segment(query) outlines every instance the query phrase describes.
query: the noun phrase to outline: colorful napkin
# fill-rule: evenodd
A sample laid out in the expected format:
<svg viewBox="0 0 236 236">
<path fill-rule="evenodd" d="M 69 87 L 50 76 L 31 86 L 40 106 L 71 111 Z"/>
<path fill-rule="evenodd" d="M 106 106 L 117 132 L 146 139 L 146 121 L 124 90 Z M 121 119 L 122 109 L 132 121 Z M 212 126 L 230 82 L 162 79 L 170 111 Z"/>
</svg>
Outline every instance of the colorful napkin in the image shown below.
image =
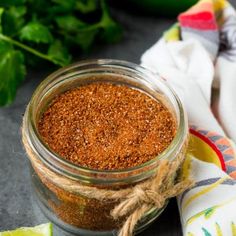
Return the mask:
<svg viewBox="0 0 236 236">
<path fill-rule="evenodd" d="M 166 79 L 180 97 L 186 108 L 191 126 L 190 133 L 190 147 L 183 168 L 182 175 L 192 177 L 196 182 L 195 186 L 178 197 L 178 202 L 183 231 L 183 235 L 194 236 L 208 236 L 212 235 L 223 236 L 236 236 L 236 158 L 233 141 L 236 141 L 236 91 L 236 46 L 236 12 L 228 2 L 223 0 L 202 0 L 187 11 L 179 15 L 177 23 L 167 31 L 157 43 L 144 53 L 141 59 L 141 64 L 158 73 Z"/>
</svg>

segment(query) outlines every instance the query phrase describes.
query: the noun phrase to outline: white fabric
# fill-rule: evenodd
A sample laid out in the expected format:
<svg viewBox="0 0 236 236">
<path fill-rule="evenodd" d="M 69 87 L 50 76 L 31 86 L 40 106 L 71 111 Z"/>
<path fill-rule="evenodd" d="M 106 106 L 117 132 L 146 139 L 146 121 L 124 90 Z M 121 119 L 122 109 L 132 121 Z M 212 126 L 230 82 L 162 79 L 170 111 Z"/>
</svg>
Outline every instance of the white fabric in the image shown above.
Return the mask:
<svg viewBox="0 0 236 236">
<path fill-rule="evenodd" d="M 219 99 L 214 106 L 216 109 L 216 113 L 221 124 L 227 135 L 233 139 L 236 143 L 236 62 L 232 62 L 228 60 L 223 57 L 219 57 L 216 64 L 216 72 L 215 77 L 219 82 Z"/>
<path fill-rule="evenodd" d="M 161 38 L 155 45 L 145 52 L 141 58 L 141 65 L 153 71 L 158 73 L 166 79 L 179 96 L 183 102 L 187 111 L 190 123 L 206 129 L 215 131 L 224 136 L 224 132 L 213 115 L 210 108 L 211 98 L 211 91 L 214 75 L 214 67 L 209 55 L 198 41 L 194 40 L 171 42 L 167 43 Z"/>
</svg>

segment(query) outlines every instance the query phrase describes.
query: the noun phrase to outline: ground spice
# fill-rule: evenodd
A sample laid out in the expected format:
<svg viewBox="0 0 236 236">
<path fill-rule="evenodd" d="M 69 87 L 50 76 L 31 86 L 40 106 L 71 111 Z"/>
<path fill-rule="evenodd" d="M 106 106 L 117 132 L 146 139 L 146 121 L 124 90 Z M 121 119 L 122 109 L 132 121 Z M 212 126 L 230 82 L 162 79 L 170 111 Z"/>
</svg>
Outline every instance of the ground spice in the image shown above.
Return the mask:
<svg viewBox="0 0 236 236">
<path fill-rule="evenodd" d="M 99 170 L 115 170 L 133 167 L 140 165 L 152 159 L 166 149 L 174 138 L 176 131 L 176 122 L 170 111 L 159 101 L 155 100 L 143 92 L 124 85 L 116 85 L 109 83 L 92 83 L 68 91 L 56 97 L 43 114 L 38 124 L 38 130 L 44 141 L 52 150 L 64 158 L 75 164 L 86 167 Z"/>
</svg>

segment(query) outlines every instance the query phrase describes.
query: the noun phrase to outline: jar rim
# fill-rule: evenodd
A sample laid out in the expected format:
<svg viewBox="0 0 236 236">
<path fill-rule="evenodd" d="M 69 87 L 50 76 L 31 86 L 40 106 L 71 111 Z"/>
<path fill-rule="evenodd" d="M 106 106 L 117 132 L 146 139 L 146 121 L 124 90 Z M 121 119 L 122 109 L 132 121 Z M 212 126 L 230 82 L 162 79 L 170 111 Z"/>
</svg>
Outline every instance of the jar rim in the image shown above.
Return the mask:
<svg viewBox="0 0 236 236">
<path fill-rule="evenodd" d="M 46 79 L 42 81 L 33 94 L 29 104 L 26 111 L 26 120 L 27 124 L 25 124 L 27 134 L 28 138 L 27 139 L 34 151 L 39 154 L 38 150 L 37 145 L 44 149 L 48 156 L 52 157 L 52 161 L 47 158 L 42 158 L 43 162 L 53 169 L 58 169 L 52 165 L 56 163 L 61 166 L 60 172 L 71 177 L 76 176 L 74 171 L 78 172 L 80 176 L 82 172 L 83 173 L 104 175 L 110 174 L 111 175 L 126 174 L 130 173 L 134 171 L 141 170 L 150 165 L 154 165 L 158 161 L 163 159 L 168 156 L 171 156 L 174 150 L 178 149 L 186 138 L 188 130 L 187 126 L 187 122 L 186 113 L 182 104 L 179 98 L 175 92 L 161 76 L 141 66 L 134 63 L 128 62 L 123 60 L 103 59 L 97 59 L 93 60 L 85 60 L 77 62 L 65 67 L 58 70 L 46 77 Z M 179 114 L 179 122 L 176 134 L 174 138 L 168 147 L 161 153 L 152 159 L 140 165 L 134 167 L 116 170 L 101 170 L 93 169 L 86 167 L 74 164 L 62 157 L 58 154 L 49 149 L 39 134 L 35 123 L 32 119 L 32 114 L 34 111 L 34 103 L 37 97 L 48 85 L 54 81 L 60 76 L 70 71 L 77 70 L 83 67 L 90 66 L 94 65 L 108 67 L 117 67 L 121 68 L 125 70 L 131 70 L 134 72 L 140 73 L 145 76 L 146 81 L 149 82 L 147 77 L 159 78 L 158 82 L 168 89 L 173 96 L 177 105 Z M 69 171 L 73 169 L 73 174 Z"/>
</svg>

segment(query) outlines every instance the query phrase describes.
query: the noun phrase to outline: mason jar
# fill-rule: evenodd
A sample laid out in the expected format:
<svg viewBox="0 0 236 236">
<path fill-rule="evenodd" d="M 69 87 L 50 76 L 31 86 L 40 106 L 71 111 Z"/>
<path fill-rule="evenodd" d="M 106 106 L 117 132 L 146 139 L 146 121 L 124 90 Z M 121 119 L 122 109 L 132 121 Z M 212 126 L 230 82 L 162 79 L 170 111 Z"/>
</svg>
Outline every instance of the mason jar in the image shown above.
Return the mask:
<svg viewBox="0 0 236 236">
<path fill-rule="evenodd" d="M 98 200 L 93 196 L 84 196 L 71 187 L 79 185 L 96 187 L 97 189 L 118 190 L 132 187 L 150 178 L 155 174 L 160 160 L 166 159 L 172 162 L 178 158 L 182 160 L 187 149 L 188 137 L 188 127 L 186 115 L 182 105 L 178 97 L 161 77 L 138 65 L 128 62 L 116 60 L 105 59 L 95 60 L 83 61 L 61 69 L 50 75 L 40 84 L 34 93 L 28 105 L 24 116 L 22 129 L 23 141 L 26 150 L 30 161 L 31 177 L 33 189 L 38 203 L 42 210 L 49 219 L 51 221 L 63 229 L 75 235 L 89 235 L 93 236 L 106 235 L 115 235 L 125 219 L 123 218 L 115 220 L 110 215 L 111 210 L 116 206 L 118 202 L 114 200 Z M 176 135 L 171 143 L 162 153 L 151 160 L 139 166 L 127 169 L 106 171 L 91 169 L 76 165 L 66 160 L 51 150 L 44 142 L 40 136 L 37 126 L 39 119 L 55 97 L 60 94 L 70 89 L 95 82 L 106 82 L 125 85 L 139 90 L 147 94 L 153 98 L 163 103 L 173 115 L 176 121 L 177 127 Z M 167 202 L 160 210 L 154 207 L 144 215 L 135 228 L 135 234 L 144 229 L 156 219 L 166 206 Z M 173 176 L 171 181 L 175 181 Z"/>
</svg>

